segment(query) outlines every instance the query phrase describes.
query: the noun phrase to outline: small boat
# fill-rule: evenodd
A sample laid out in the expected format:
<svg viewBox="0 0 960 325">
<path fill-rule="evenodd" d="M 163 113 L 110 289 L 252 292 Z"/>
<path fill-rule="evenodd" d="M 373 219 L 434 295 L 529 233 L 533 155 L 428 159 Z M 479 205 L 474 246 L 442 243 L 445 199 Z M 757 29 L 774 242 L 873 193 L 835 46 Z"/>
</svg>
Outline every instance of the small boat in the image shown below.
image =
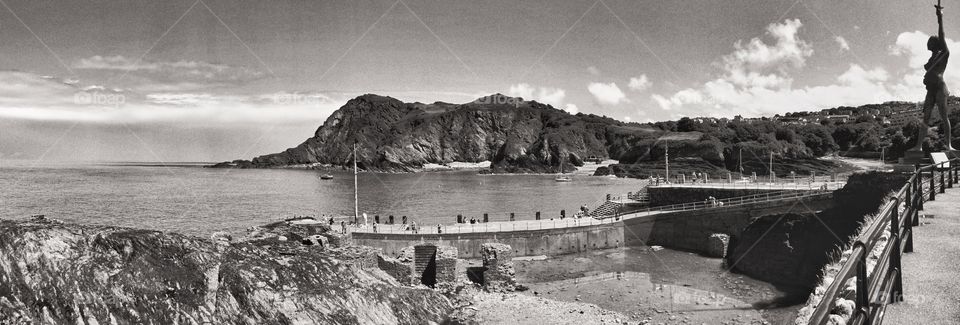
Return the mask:
<svg viewBox="0 0 960 325">
<path fill-rule="evenodd" d="M 319 178 L 323 180 L 326 180 L 333 179 L 333 175 L 328 174 L 324 174 L 319 177 Z"/>
<path fill-rule="evenodd" d="M 557 175 L 555 179 L 556 182 L 571 182 L 572 178 L 566 175 L 563 171 L 563 162 L 561 159 L 560 170 L 560 174 Z"/>
</svg>

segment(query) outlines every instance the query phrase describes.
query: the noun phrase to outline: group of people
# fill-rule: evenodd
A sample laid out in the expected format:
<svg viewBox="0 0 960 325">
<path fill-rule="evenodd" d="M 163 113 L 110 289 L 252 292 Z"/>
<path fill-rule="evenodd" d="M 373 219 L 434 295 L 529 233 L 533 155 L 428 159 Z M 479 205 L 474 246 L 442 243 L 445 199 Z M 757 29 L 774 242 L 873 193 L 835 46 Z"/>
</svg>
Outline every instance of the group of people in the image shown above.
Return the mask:
<svg viewBox="0 0 960 325">
<path fill-rule="evenodd" d="M 460 224 L 464 224 L 468 223 L 471 224 L 475 224 L 489 222 L 489 218 L 485 215 L 483 219 L 480 219 L 473 217 L 468 220 L 461 214 L 458 214 L 457 219 L 457 223 Z"/>
<path fill-rule="evenodd" d="M 721 207 L 725 204 L 723 202 L 712 196 L 710 196 L 705 200 L 705 204 L 706 204 L 712 207 Z"/>
</svg>

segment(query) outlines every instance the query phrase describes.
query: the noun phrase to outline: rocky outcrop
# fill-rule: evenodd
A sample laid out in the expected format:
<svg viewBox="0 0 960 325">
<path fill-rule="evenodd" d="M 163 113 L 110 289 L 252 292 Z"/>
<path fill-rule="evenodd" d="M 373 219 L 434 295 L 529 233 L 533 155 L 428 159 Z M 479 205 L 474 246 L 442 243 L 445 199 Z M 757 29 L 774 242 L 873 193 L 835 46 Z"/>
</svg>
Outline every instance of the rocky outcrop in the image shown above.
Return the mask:
<svg viewBox="0 0 960 325">
<path fill-rule="evenodd" d="M 313 136 L 298 146 L 279 153 L 261 156 L 248 161 L 241 160 L 214 165 L 220 167 L 252 168 L 325 165 L 352 166 L 353 144 L 357 145 L 358 168 L 376 171 L 417 171 L 425 164 L 445 164 L 453 162 L 491 162 L 491 170 L 495 172 L 557 172 L 562 160 L 565 172 L 583 164 L 582 159 L 592 156 L 617 158 L 639 141 L 653 138 L 659 134 L 650 127 L 624 123 L 609 118 L 582 114 L 572 115 L 544 104 L 496 94 L 464 104 L 435 103 L 431 104 L 405 103 L 393 98 L 368 94 L 352 99 L 330 116 Z"/>
<path fill-rule="evenodd" d="M 64 323 L 145 323 L 286 324 L 305 323 L 328 324 L 420 324 L 443 321 L 452 309 L 451 301 L 432 290 L 405 288 L 377 268 L 375 250 L 358 247 L 319 249 L 296 242 L 256 240 L 251 242 L 230 243 L 228 238 L 219 237 L 214 241 L 169 233 L 113 227 L 74 225 L 42 220 L 20 221 L 1 220 L 0 225 L 0 324 Z"/>
</svg>

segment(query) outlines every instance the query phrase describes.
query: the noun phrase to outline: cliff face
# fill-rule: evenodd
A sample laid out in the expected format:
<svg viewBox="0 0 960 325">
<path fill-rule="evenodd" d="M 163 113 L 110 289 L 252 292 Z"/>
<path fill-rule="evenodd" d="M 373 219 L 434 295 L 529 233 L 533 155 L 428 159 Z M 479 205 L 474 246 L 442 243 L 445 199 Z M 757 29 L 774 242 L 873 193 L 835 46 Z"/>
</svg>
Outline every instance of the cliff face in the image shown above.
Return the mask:
<svg viewBox="0 0 960 325">
<path fill-rule="evenodd" d="M 275 242 L 271 244 L 234 243 L 226 244 L 174 234 L 121 228 L 69 225 L 48 221 L 2 221 L 0 228 L 0 324 L 60 323 L 152 323 L 279 324 L 302 323 L 327 324 L 422 324 L 442 321 L 453 308 L 448 299 L 430 290 L 399 287 L 394 279 L 376 268 L 376 257 L 360 248 L 326 251 L 295 243 Z"/>
<path fill-rule="evenodd" d="M 353 143 L 357 144 L 358 165 L 361 169 L 384 171 L 414 171 L 429 163 L 443 164 L 456 161 L 469 162 L 492 161 L 492 170 L 507 172 L 557 172 L 562 160 L 567 171 L 582 163 L 582 159 L 592 156 L 617 158 L 639 140 L 653 138 L 656 134 L 651 129 L 591 115 L 572 115 L 547 105 L 497 94 L 469 103 L 457 105 L 437 102 L 433 104 L 407 103 L 388 97 L 373 95 L 364 95 L 351 100 L 329 117 L 313 136 L 300 145 L 280 153 L 261 156 L 248 161 L 237 161 L 218 164 L 217 167 L 278 167 L 316 163 L 350 166 Z"/>
</svg>

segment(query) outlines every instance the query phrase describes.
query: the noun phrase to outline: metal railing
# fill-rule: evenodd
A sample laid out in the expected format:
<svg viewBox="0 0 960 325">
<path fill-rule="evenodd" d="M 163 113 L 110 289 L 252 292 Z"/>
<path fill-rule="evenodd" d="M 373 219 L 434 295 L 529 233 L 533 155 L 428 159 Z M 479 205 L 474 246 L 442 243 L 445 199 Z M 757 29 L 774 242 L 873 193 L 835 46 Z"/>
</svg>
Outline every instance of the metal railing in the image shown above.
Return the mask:
<svg viewBox="0 0 960 325">
<path fill-rule="evenodd" d="M 831 193 L 833 190 L 816 190 L 808 191 L 784 190 L 743 196 L 718 199 L 715 201 L 703 201 L 683 203 L 664 206 L 650 207 L 619 214 L 619 217 L 626 218 L 641 217 L 657 213 L 681 211 L 711 209 L 717 208 L 739 206 L 761 202 L 817 196 Z"/>
<path fill-rule="evenodd" d="M 888 201 L 884 204 L 879 213 L 855 241 L 849 256 L 835 275 L 810 318 L 809 324 L 827 324 L 836 301 L 842 294 L 847 281 L 856 276 L 855 309 L 847 324 L 881 324 L 887 304 L 903 301 L 902 269 L 901 258 L 903 253 L 913 252 L 913 227 L 919 225 L 919 211 L 923 210 L 923 203 L 928 200 L 935 200 L 936 194 L 944 192 L 960 180 L 959 157 L 938 165 L 917 166 L 905 185 Z M 885 245 L 882 250 L 872 271 L 868 273 L 868 258 L 879 245 Z M 882 240 L 883 235 L 888 226 L 890 233 L 889 240 Z"/>
<path fill-rule="evenodd" d="M 846 178 L 838 178 L 834 179 L 827 177 L 821 180 L 812 180 L 808 177 L 803 179 L 799 178 L 794 181 L 779 179 L 773 182 L 761 180 L 755 181 L 714 182 L 680 183 L 663 183 L 652 185 L 650 187 L 693 187 L 745 189 L 782 189 L 813 190 L 825 186 L 829 189 L 838 189 L 843 187 L 846 182 Z"/>
<path fill-rule="evenodd" d="M 627 219 L 663 213 L 739 206 L 762 202 L 818 196 L 831 194 L 830 190 L 799 191 L 794 190 L 785 190 L 744 196 L 719 199 L 715 202 L 692 202 L 648 208 L 596 218 L 586 217 L 577 218 L 573 217 L 532 220 L 503 221 L 473 224 L 467 223 L 440 225 L 392 224 L 378 224 L 375 229 L 372 224 L 361 228 L 352 226 L 349 232 L 375 234 L 411 234 L 424 235 L 481 233 L 555 229 L 610 224 L 616 223 L 623 219 Z"/>
</svg>

